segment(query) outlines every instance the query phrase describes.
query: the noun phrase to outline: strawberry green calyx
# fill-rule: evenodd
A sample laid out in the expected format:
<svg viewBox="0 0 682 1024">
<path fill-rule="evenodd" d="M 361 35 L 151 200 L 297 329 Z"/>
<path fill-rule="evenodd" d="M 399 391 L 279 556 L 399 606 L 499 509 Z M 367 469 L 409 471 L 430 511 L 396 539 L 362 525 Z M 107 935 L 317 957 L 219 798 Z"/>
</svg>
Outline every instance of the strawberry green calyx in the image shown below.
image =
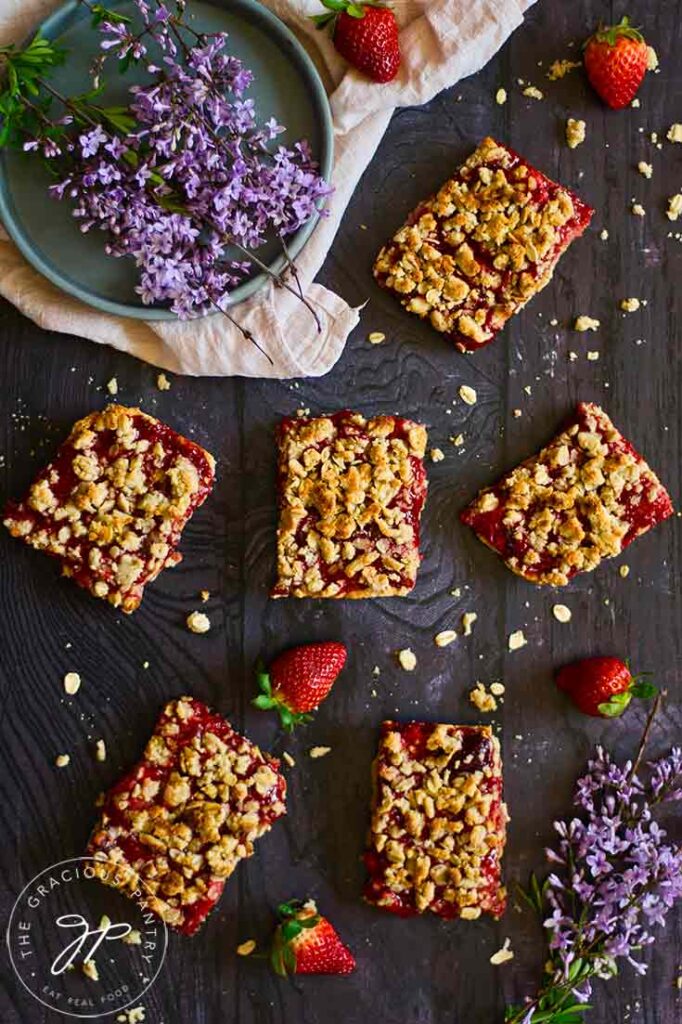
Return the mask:
<svg viewBox="0 0 682 1024">
<path fill-rule="evenodd" d="M 260 693 L 252 701 L 253 705 L 260 710 L 277 710 L 282 726 L 287 732 L 292 732 L 297 725 L 304 724 L 312 720 L 312 714 L 292 711 L 283 699 L 273 692 L 271 678 L 263 666 L 259 665 L 257 671 L 257 682 Z"/>
<path fill-rule="evenodd" d="M 305 904 L 297 899 L 278 905 L 277 912 L 280 922 L 276 930 L 270 956 L 271 965 L 276 974 L 283 977 L 296 972 L 296 956 L 290 943 L 304 931 L 315 928 L 320 923 L 320 917 L 311 904 Z"/>
<path fill-rule="evenodd" d="M 630 25 L 629 17 L 624 16 L 619 24 L 608 26 L 600 25 L 596 32 L 587 40 L 583 47 L 584 48 L 591 42 L 606 43 L 611 46 L 615 46 L 619 38 L 625 38 L 642 43 L 646 42 L 640 30 Z"/>
<path fill-rule="evenodd" d="M 336 21 L 338 15 L 344 13 L 350 17 L 361 20 L 364 16 L 366 8 L 371 7 L 379 8 L 389 6 L 379 0 L 364 0 L 360 3 L 356 3 L 351 0 L 320 0 L 327 11 L 323 14 L 310 17 L 319 30 Z"/>
<path fill-rule="evenodd" d="M 612 695 L 607 702 L 598 705 L 599 712 L 606 717 L 612 718 L 621 716 L 633 698 L 644 699 L 652 699 L 658 692 L 658 688 L 652 683 L 645 679 L 651 673 L 641 673 L 637 676 L 633 677 L 629 687 L 625 692 Z"/>
</svg>

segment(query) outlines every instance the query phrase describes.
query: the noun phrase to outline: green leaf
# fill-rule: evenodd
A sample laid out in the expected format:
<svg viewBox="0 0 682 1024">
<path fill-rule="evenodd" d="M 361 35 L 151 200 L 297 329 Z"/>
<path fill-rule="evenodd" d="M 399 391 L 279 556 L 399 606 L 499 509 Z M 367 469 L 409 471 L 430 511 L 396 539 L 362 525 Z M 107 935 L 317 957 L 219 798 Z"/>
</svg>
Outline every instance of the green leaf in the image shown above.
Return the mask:
<svg viewBox="0 0 682 1024">
<path fill-rule="evenodd" d="M 350 3 L 346 9 L 345 13 L 352 17 L 356 19 L 362 19 L 365 15 L 365 11 L 363 7 L 354 3 Z"/>
<path fill-rule="evenodd" d="M 619 694 L 615 694 L 606 702 L 598 705 L 599 712 L 606 717 L 618 717 L 623 713 L 629 704 L 632 698 L 631 692 L 629 691 Z"/>
<path fill-rule="evenodd" d="M 658 688 L 652 683 L 643 680 L 634 682 L 629 691 L 632 696 L 641 699 L 651 699 L 657 694 Z"/>
<path fill-rule="evenodd" d="M 252 700 L 252 704 L 260 710 L 271 710 L 276 706 L 276 702 L 271 698 L 264 694 L 260 694 Z"/>
</svg>

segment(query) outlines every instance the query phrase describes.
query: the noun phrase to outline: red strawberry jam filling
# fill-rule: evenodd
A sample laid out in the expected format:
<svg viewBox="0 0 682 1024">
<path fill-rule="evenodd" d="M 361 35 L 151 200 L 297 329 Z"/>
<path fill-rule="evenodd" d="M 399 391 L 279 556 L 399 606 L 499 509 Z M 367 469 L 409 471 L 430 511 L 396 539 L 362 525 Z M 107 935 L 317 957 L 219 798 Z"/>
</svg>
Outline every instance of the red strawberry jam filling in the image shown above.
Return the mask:
<svg viewBox="0 0 682 1024">
<path fill-rule="evenodd" d="M 140 604 L 145 585 L 167 567 L 178 563 L 182 557 L 176 550 L 185 524 L 210 493 L 214 477 L 214 461 L 210 454 L 163 423 L 137 409 L 111 405 L 101 412 L 93 413 L 78 422 L 49 465 L 34 481 L 24 502 L 9 502 L 3 521 L 13 535 L 60 560 L 63 573 L 95 595 L 130 613 Z"/>
<path fill-rule="evenodd" d="M 498 741 L 489 727 L 451 725 L 416 722 L 403 724 L 390 721 L 383 723 L 378 754 L 375 763 L 375 794 L 369 842 L 365 862 L 369 876 L 364 897 L 371 903 L 403 917 L 428 911 L 445 918 L 475 919 L 483 912 L 498 917 L 505 909 L 506 895 L 501 883 L 501 858 L 505 842 L 507 815 L 502 798 L 502 776 Z"/>
<path fill-rule="evenodd" d="M 419 563 L 419 524 L 428 485 L 423 462 L 427 431 L 421 425 L 397 416 L 384 416 L 367 419 L 357 413 L 342 411 L 322 418 L 286 418 L 278 429 L 280 516 L 278 535 L 278 578 L 272 596 L 356 598 L 405 594 L 413 588 Z"/>
<path fill-rule="evenodd" d="M 390 243 L 381 250 L 373 268 L 378 284 L 397 295 L 403 305 L 453 340 L 460 350 L 474 350 L 490 342 L 510 317 L 547 284 L 562 253 L 586 228 L 594 211 L 573 192 L 549 179 L 509 148 L 488 137 L 435 196 L 419 205 Z"/>
<path fill-rule="evenodd" d="M 105 795 L 99 821 L 93 832 L 87 852 L 104 863 L 100 878 L 129 895 L 140 888 L 150 909 L 177 931 L 190 935 L 199 928 L 219 898 L 225 882 L 240 860 L 253 854 L 255 840 L 270 829 L 275 820 L 285 813 L 286 783 L 277 761 L 265 754 L 202 703 L 188 696 L 167 704 L 146 747 L 143 759 Z M 113 881 L 107 867 L 114 863 L 117 869 Z"/>
<path fill-rule="evenodd" d="M 593 570 L 602 559 L 620 554 L 633 540 L 673 514 L 672 500 L 650 467 L 598 406 L 582 402 L 567 425 L 538 455 L 527 460 L 493 486 L 485 489 L 460 516 L 490 548 L 498 552 L 513 571 L 532 582 L 564 585 L 578 572 Z"/>
</svg>

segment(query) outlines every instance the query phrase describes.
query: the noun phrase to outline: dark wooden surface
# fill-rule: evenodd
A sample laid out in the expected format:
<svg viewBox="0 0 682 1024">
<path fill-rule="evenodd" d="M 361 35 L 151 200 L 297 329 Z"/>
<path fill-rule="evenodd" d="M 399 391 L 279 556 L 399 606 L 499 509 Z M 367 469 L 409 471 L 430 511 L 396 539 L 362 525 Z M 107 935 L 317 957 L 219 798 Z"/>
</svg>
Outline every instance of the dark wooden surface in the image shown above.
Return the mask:
<svg viewBox="0 0 682 1024">
<path fill-rule="evenodd" d="M 610 113 L 591 94 L 579 71 L 552 85 L 543 70 L 601 17 L 622 16 L 621 5 L 542 0 L 488 68 L 422 108 L 398 112 L 351 204 L 321 278 L 352 302 L 370 301 L 340 363 L 325 379 L 294 382 L 176 379 L 167 394 L 155 390 L 155 369 L 107 348 L 41 331 L 7 305 L 0 308 L 2 497 L 19 494 L 76 418 L 106 401 L 105 381 L 116 375 L 122 402 L 138 403 L 209 447 L 218 459 L 218 485 L 185 534 L 183 564 L 150 588 L 140 611 L 127 619 L 57 577 L 52 561 L 0 536 L 2 614 L 0 824 L 5 875 L 4 911 L 34 872 L 82 850 L 93 821 L 93 800 L 138 756 L 163 701 L 187 691 L 210 702 L 267 749 L 283 749 L 273 720 L 250 709 L 253 661 L 299 641 L 339 637 L 351 647 L 348 669 L 313 724 L 285 743 L 298 762 L 290 774 L 289 813 L 239 870 L 206 928 L 192 941 L 173 936 L 166 968 L 145 1002 L 153 1024 L 367 1024 L 494 1024 L 506 1001 L 530 992 L 544 958 L 538 929 L 512 905 L 501 922 L 400 921 L 363 905 L 361 854 L 368 815 L 369 771 L 379 721 L 391 715 L 470 723 L 478 718 L 465 696 L 475 680 L 503 679 L 508 693 L 499 714 L 512 823 L 505 870 L 510 884 L 541 864 L 553 817 L 568 812 L 572 781 L 597 740 L 625 756 L 635 747 L 645 709 L 636 706 L 620 721 L 601 723 L 574 714 L 552 686 L 552 669 L 569 658 L 598 653 L 628 654 L 670 689 L 670 699 L 653 732 L 653 751 L 680 740 L 680 521 L 671 520 L 612 562 L 558 594 L 515 579 L 456 519 L 476 489 L 545 441 L 577 399 L 598 400 L 649 458 L 679 505 L 682 280 L 682 248 L 664 214 L 666 198 L 682 186 L 682 145 L 656 150 L 647 136 L 682 118 L 682 3 L 628 5 L 661 55 L 661 74 L 646 76 L 639 109 Z M 591 230 L 565 255 L 551 285 L 483 352 L 464 358 L 372 286 L 371 257 L 407 211 L 489 132 L 510 143 L 550 175 L 576 188 L 598 209 Z M 273 577 L 275 513 L 273 426 L 300 406 L 319 412 L 346 407 L 422 418 L 447 458 L 429 467 L 430 489 L 424 520 L 424 563 L 412 597 L 380 602 L 271 602 L 266 595 Z M 357 954 L 358 972 L 350 978 L 280 982 L 260 962 L 235 958 L 237 943 L 269 935 L 271 907 L 285 897 L 315 896 Z M 671 1024 L 679 1018 L 680 913 L 649 955 L 650 973 L 642 980 L 626 967 L 620 979 L 597 987 L 593 1024 Z M 4 958 L 1 1018 L 8 1024 L 58 1021 L 19 989 Z M 211 633 L 194 637 L 183 625 L 202 588 L 210 590 Z M 431 638 L 442 628 L 457 627 L 464 611 L 478 612 L 473 634 L 440 651 Z M 587 142 L 574 152 L 562 142 L 567 115 L 587 120 Z M 78 670 L 84 683 L 76 699 L 66 704 L 60 680 L 68 670 Z M 583 312 L 602 320 L 598 334 L 578 335 L 567 328 Z M 509 935 L 517 959 L 500 969 L 487 961 Z M 418 669 L 410 675 L 396 666 L 395 651 L 408 645 L 417 653 Z M 624 318 L 617 301 L 633 294 L 649 304 L 640 312 Z M 479 403 L 471 409 L 456 399 L 462 382 L 475 386 Z M 506 636 L 523 627 L 529 646 L 509 655 Z M 570 625 L 556 623 L 550 609 L 560 599 L 574 612 Z M 543 103 L 522 97 L 518 77 L 543 88 Z M 109 759 L 95 764 L 89 740 L 103 736 Z M 312 762 L 306 752 L 315 743 L 332 746 L 328 757 Z M 386 332 L 386 343 L 374 348 L 365 341 L 370 329 Z M 655 165 L 651 182 L 635 170 L 641 158 Z M 628 213 L 633 195 L 647 208 L 644 220 Z M 69 750 L 70 768 L 56 771 L 53 757 Z M 493 102 L 500 85 L 510 93 L 505 107 Z M 466 443 L 456 451 L 447 438 L 461 431 Z M 619 577 L 619 561 L 631 568 L 628 579 Z"/>
</svg>

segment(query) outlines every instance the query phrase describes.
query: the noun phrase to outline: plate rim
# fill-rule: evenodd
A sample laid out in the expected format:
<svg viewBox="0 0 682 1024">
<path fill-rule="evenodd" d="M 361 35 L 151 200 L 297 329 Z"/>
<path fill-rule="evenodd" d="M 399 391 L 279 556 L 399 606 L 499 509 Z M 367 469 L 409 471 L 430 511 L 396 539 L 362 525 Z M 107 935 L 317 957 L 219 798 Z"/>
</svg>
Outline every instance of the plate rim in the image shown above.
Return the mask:
<svg viewBox="0 0 682 1024">
<path fill-rule="evenodd" d="M 32 267 L 59 289 L 100 312 L 147 321 L 183 321 L 169 309 L 155 306 L 133 305 L 96 295 L 69 277 L 62 276 L 26 236 L 9 195 L 7 165 L 4 151 L 0 151 L 0 220 L 10 238 Z M 332 174 L 334 153 L 334 130 L 329 99 L 320 75 L 311 57 L 291 29 L 272 11 L 256 0 L 230 0 L 230 8 L 234 12 L 240 8 L 261 20 L 276 37 L 293 51 L 294 63 L 312 91 L 313 106 L 320 123 L 321 135 L 320 173 L 329 183 Z M 227 308 L 231 308 L 255 296 L 268 281 L 269 275 L 263 272 L 251 277 L 232 291 Z M 54 24 L 83 8 L 78 0 L 67 0 L 33 28 L 32 34 L 40 30 L 49 37 L 55 34 Z M 288 248 L 290 256 L 295 258 L 307 243 L 321 216 L 318 211 L 295 233 Z M 270 271 L 278 273 L 285 268 L 287 260 L 283 253 L 269 264 Z M 189 321 L 219 314 L 211 311 Z"/>
</svg>

